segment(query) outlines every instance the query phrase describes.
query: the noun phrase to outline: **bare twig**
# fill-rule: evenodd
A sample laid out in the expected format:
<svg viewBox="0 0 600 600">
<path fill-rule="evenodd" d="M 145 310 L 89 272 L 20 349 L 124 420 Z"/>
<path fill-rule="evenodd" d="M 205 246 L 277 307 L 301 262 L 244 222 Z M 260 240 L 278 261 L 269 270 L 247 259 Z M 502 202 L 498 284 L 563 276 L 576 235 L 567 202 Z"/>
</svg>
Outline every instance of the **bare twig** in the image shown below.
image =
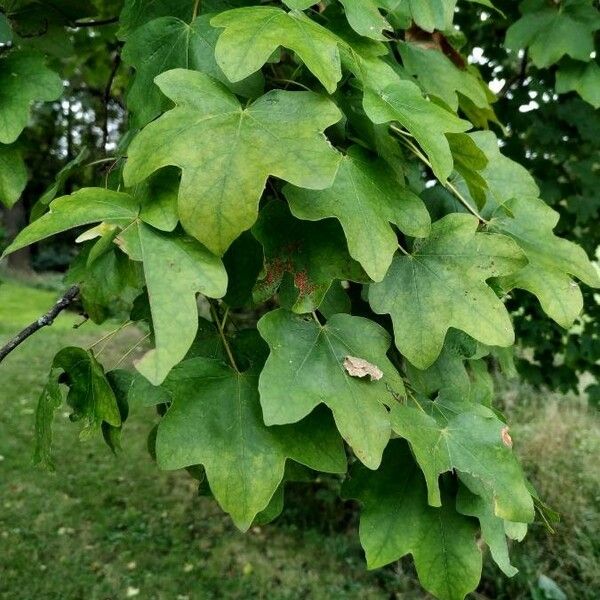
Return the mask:
<svg viewBox="0 0 600 600">
<path fill-rule="evenodd" d="M 74 302 L 79 294 L 80 290 L 79 286 L 73 286 L 63 295 L 49 311 L 24 329 L 0 349 L 0 362 L 28 338 L 39 330 L 46 326 L 50 326 L 58 315 Z"/>
</svg>

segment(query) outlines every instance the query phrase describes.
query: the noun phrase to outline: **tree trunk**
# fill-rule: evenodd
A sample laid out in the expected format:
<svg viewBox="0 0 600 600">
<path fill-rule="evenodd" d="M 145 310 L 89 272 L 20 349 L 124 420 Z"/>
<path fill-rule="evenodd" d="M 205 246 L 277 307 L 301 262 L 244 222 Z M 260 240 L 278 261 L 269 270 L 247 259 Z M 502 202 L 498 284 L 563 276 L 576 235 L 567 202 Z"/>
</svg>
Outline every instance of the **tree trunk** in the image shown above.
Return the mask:
<svg viewBox="0 0 600 600">
<path fill-rule="evenodd" d="M 3 221 L 6 229 L 7 241 L 11 242 L 27 223 L 27 217 L 24 202 L 17 202 L 12 208 L 3 211 Z M 8 266 L 12 269 L 26 272 L 31 270 L 31 254 L 30 247 L 26 247 L 8 256 L 7 260 Z"/>
</svg>

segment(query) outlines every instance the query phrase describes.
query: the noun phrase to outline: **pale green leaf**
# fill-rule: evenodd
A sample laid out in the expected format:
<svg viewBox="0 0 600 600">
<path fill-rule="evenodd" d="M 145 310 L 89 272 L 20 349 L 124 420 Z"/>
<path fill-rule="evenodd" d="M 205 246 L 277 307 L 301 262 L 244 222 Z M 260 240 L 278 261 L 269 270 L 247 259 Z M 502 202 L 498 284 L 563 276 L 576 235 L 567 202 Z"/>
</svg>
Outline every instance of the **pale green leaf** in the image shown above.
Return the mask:
<svg viewBox="0 0 600 600">
<path fill-rule="evenodd" d="M 140 223 L 127 229 L 122 238 L 123 247 L 132 259 L 143 261 L 144 276 L 148 290 L 155 346 L 135 366 L 154 385 L 160 384 L 172 368 L 184 358 L 194 340 L 198 326 L 198 310 L 195 296 L 199 292 L 209 297 L 218 298 L 225 294 L 227 287 L 227 274 L 221 260 L 211 253 L 194 239 L 180 233 L 166 234 L 144 224 Z"/>
<path fill-rule="evenodd" d="M 84 188 L 71 195 L 62 197 L 53 201 L 48 212 L 22 230 L 11 244 L 4 252 L 3 256 L 56 234 L 76 227 L 102 221 L 124 226 L 132 222 L 137 218 L 139 211 L 138 203 L 128 194 L 116 192 L 103 188 Z"/>
<path fill-rule="evenodd" d="M 286 185 L 284 192 L 294 215 L 302 219 L 317 220 L 334 217 L 340 221 L 345 232 L 350 254 L 359 262 L 374 281 L 381 281 L 385 275 L 397 248 L 397 236 L 391 224 L 397 225 L 406 236 L 425 237 L 429 234 L 431 221 L 424 204 L 417 196 L 396 179 L 384 162 L 373 158 L 357 147 L 351 147 L 343 158 L 332 187 L 322 191 L 314 192 Z"/>
<path fill-rule="evenodd" d="M 414 43 L 399 42 L 399 48 L 404 67 L 411 76 L 415 77 L 427 94 L 435 96 L 441 100 L 453 110 L 457 112 L 459 104 L 459 93 L 472 101 L 475 106 L 482 108 L 490 108 L 485 83 L 471 72 L 472 67 L 459 68 L 440 50 L 424 47 Z"/>
<path fill-rule="evenodd" d="M 329 99 L 310 92 L 271 91 L 246 108 L 242 108 L 237 99 L 221 84 L 202 73 L 178 69 L 161 74 L 157 79 L 158 86 L 178 105 L 146 127 L 133 141 L 129 148 L 124 177 L 127 185 L 138 183 L 162 166 L 173 165 L 182 168 L 182 180 L 179 195 L 179 217 L 184 228 L 216 254 L 223 254 L 234 240 L 256 220 L 258 205 L 267 177 L 272 175 L 309 189 L 323 189 L 331 185 L 341 157 L 327 141 L 322 131 L 339 120 L 341 114 Z"/>
<path fill-rule="evenodd" d="M 558 237 L 552 231 L 558 223 L 559 214 L 538 198 L 526 197 L 515 197 L 497 209 L 490 223 L 490 230 L 503 233 L 514 238 L 527 257 L 529 264 L 522 269 L 501 279 L 501 283 L 506 289 L 521 288 L 529 291 L 537 296 L 544 311 L 560 325 L 567 328 L 571 326 L 583 308 L 583 301 L 580 289 L 570 276 L 574 276 L 592 287 L 600 287 L 600 276 L 597 270 L 589 260 L 584 250 L 572 242 Z"/>
<path fill-rule="evenodd" d="M 225 28 L 217 43 L 215 54 L 217 62 L 229 80 L 233 82 L 240 81 L 259 70 L 280 46 L 293 50 L 329 93 L 333 93 L 342 76 L 339 52 L 335 36 L 300 12 L 287 13 L 280 8 L 256 6 L 231 10 L 215 16 L 211 21 L 212 26 Z"/>
<path fill-rule="evenodd" d="M 370 286 L 369 301 L 374 311 L 379 314 L 390 314 L 394 325 L 396 346 L 416 368 L 424 369 L 430 366 L 440 354 L 447 331 L 452 327 L 462 330 L 487 345 L 508 346 L 514 342 L 514 333 L 508 313 L 502 302 L 486 283 L 488 279 L 518 271 L 526 263 L 523 254 L 515 242 L 506 236 L 477 232 L 478 220 L 473 216 L 462 214 L 449 214 L 433 224 L 431 236 L 417 247 L 411 255 L 397 254 L 384 280 Z"/>
<path fill-rule="evenodd" d="M 371 120 L 377 124 L 392 122 L 398 122 L 402 125 L 412 134 L 428 156 L 432 169 L 437 177 L 442 181 L 446 180 L 452 172 L 453 163 L 452 156 L 445 133 L 458 133 L 466 131 L 471 128 L 471 124 L 448 111 L 426 100 L 422 95 L 417 85 L 409 81 L 398 80 L 380 90 L 366 89 L 364 99 L 364 109 Z"/>
<path fill-rule="evenodd" d="M 61 370 L 53 367 L 49 374 L 48 380 L 42 391 L 38 401 L 35 417 L 35 443 L 33 461 L 35 465 L 40 465 L 50 470 L 54 470 L 55 466 L 52 456 L 53 423 L 56 412 L 62 403 L 62 395 L 58 381 Z"/>
<path fill-rule="evenodd" d="M 425 589 L 441 600 L 464 600 L 465 595 L 475 590 L 479 582 L 482 566 L 482 557 L 476 541 L 476 528 L 472 520 L 457 513 L 454 507 L 454 498 L 448 493 L 444 494 L 442 507 L 438 508 L 428 506 L 425 482 L 405 443 L 395 439 L 386 450 L 382 465 L 377 471 L 372 472 L 359 465 L 351 471 L 351 477 L 344 485 L 343 492 L 346 497 L 358 499 L 362 505 L 359 531 L 361 544 L 365 550 L 368 567 L 372 569 L 391 563 L 410 553 L 413 557 L 419 579 Z"/>
<path fill-rule="evenodd" d="M 276 310 L 265 315 L 258 323 L 259 332 L 269 345 L 271 352 L 260 378 L 259 386 L 264 418 L 267 425 L 298 422 L 322 402 L 332 410 L 339 431 L 361 461 L 372 469 L 377 468 L 390 436 L 390 425 L 386 406 L 394 403 L 404 395 L 404 387 L 399 374 L 386 356 L 391 337 L 380 326 L 369 320 L 344 314 L 333 315 L 323 327 L 311 319 L 294 315 L 284 310 Z M 383 377 L 378 381 L 350 376 L 343 364 L 348 356 L 366 360 L 383 372 Z"/>
<path fill-rule="evenodd" d="M 27 124 L 30 104 L 34 101 L 49 101 L 56 100 L 62 93 L 63 85 L 59 76 L 44 65 L 44 57 L 40 54 L 28 51 L 16 51 L 0 59 L 0 143 L 9 144 L 15 141 Z"/>
<path fill-rule="evenodd" d="M 0 144 L 0 203 L 9 208 L 17 202 L 27 183 L 27 170 L 20 152 L 16 147 Z"/>
<path fill-rule="evenodd" d="M 266 427 L 261 414 L 257 386 L 257 374 L 253 371 L 239 374 L 215 359 L 198 358 L 186 361 L 173 370 L 164 385 L 173 398 L 171 407 L 159 425 L 156 446 L 158 465 L 164 469 L 176 469 L 199 464 L 204 466 L 211 490 L 220 505 L 232 518 L 240 529 L 246 530 L 259 512 L 265 509 L 283 479 L 286 460 L 290 458 L 313 469 L 336 473 L 346 471 L 346 459 L 342 443 L 326 413 L 320 411 L 298 424 L 275 427 Z"/>
</svg>

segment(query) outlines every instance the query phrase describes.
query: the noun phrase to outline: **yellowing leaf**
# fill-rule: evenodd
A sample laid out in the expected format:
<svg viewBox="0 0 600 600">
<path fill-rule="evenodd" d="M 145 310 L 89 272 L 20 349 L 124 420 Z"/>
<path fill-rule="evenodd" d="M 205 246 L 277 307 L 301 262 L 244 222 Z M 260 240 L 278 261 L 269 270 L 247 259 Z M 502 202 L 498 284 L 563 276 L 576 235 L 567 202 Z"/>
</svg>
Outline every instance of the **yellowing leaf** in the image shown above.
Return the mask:
<svg viewBox="0 0 600 600">
<path fill-rule="evenodd" d="M 221 84 L 202 73 L 177 69 L 160 75 L 156 83 L 177 106 L 147 126 L 133 141 L 129 148 L 124 177 L 127 185 L 135 185 L 163 166 L 172 165 L 182 168 L 178 213 L 183 227 L 214 253 L 222 255 L 234 240 L 256 220 L 259 200 L 268 176 L 273 175 L 308 189 L 322 189 L 331 185 L 341 158 L 324 137 L 322 131 L 339 120 L 341 114 L 330 100 L 310 92 L 271 91 L 246 108 L 242 108 L 237 99 Z M 290 122 L 289 113 L 298 117 Z"/>
</svg>

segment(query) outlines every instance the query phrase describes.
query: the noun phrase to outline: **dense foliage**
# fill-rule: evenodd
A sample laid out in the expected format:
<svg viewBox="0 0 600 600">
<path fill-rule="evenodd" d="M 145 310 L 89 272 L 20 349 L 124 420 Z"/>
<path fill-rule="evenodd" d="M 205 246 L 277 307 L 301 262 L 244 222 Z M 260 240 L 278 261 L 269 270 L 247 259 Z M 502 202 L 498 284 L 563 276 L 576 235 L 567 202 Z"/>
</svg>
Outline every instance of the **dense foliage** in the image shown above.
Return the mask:
<svg viewBox="0 0 600 600">
<path fill-rule="evenodd" d="M 327 472 L 343 479 L 342 495 L 362 503 L 360 535 L 369 567 L 378 568 L 411 553 L 422 585 L 440 599 L 464 598 L 480 581 L 482 538 L 504 574 L 513 575 L 506 539 L 522 539 L 535 516 L 549 516 L 514 456 L 509 427 L 495 406 L 491 368 L 508 368 L 515 335 L 509 307 L 516 315 L 517 331 L 547 365 L 567 339 L 563 368 L 540 375 L 533 362 L 527 372 L 538 381 L 573 387 L 578 371 L 597 369 L 598 337 L 592 288 L 600 285 L 599 273 L 582 248 L 556 234 L 579 238 L 590 255 L 597 247 L 598 115 L 600 70 L 594 52 L 594 34 L 600 27 L 600 12 L 592 0 L 525 0 L 517 10 L 512 2 L 436 0 L 283 0 L 171 0 L 108 2 L 2 0 L 0 18 L 0 200 L 10 207 L 26 186 L 27 127 L 30 104 L 58 100 L 67 81 L 68 114 L 81 121 L 93 110 L 100 126 L 90 143 L 111 155 L 98 161 L 73 151 L 83 140 L 66 139 L 68 163 L 33 207 L 30 224 L 11 242 L 4 255 L 75 228 L 83 245 L 66 278 L 78 286 L 85 313 L 94 321 L 105 320 L 119 303 L 152 344 L 133 372 L 101 365 L 94 348 L 65 348 L 56 356 L 36 414 L 36 461 L 51 465 L 52 419 L 65 397 L 84 439 L 99 432 L 116 451 L 130 406 L 156 408 L 160 420 L 148 441 L 161 469 L 189 469 L 241 529 L 275 519 L 283 508 L 285 481 L 308 480 Z M 75 172 L 87 169 L 92 185 L 60 197 Z M 102 101 L 85 112 L 77 98 L 82 91 Z M 576 279 L 587 285 L 588 315 L 582 319 L 583 296 Z M 497 98 L 485 82 L 505 82 Z M 539 196 L 560 207 L 567 219 L 560 218 Z M 535 98 L 538 111 L 518 112 L 524 107 Z"/>
</svg>

